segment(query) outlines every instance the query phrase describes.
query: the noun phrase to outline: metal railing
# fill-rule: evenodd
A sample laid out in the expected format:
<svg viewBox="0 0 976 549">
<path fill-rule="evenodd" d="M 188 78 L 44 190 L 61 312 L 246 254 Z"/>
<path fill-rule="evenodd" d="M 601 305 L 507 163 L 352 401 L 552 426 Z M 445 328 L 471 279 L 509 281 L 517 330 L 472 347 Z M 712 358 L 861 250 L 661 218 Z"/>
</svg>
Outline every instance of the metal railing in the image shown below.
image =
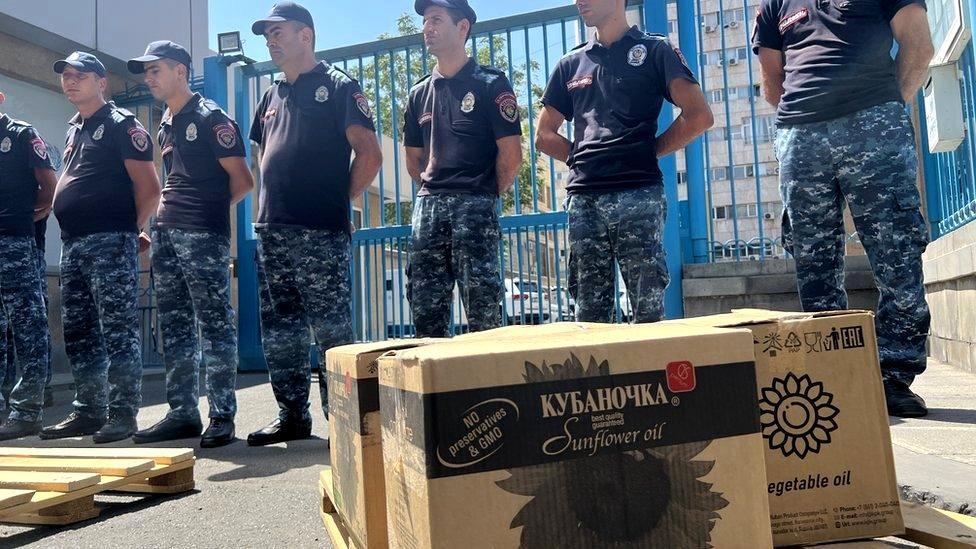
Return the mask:
<svg viewBox="0 0 976 549">
<path fill-rule="evenodd" d="M 534 150 L 535 122 L 542 93 L 555 63 L 569 50 L 586 39 L 585 29 L 573 5 L 477 23 L 467 48 L 479 62 L 506 71 L 521 105 L 525 160 L 511 192 L 498 200 L 502 232 L 499 254 L 506 291 L 502 305 L 504 323 L 533 323 L 572 319 L 573 305 L 566 289 L 567 241 L 563 186 L 567 168 Z M 357 230 L 353 235 L 353 259 L 350 269 L 354 289 L 353 311 L 358 339 L 370 340 L 413 335 L 413 328 L 405 287 L 410 237 L 410 216 L 418 185 L 407 173 L 402 144 L 403 110 L 410 88 L 434 66 L 434 60 L 427 53 L 421 33 L 412 32 L 370 43 L 317 52 L 317 57 L 339 67 L 358 80 L 373 106 L 374 120 L 385 161 L 375 184 L 352 205 L 351 216 Z M 271 61 L 241 68 L 236 101 L 237 119 L 246 135 L 251 111 L 278 73 Z M 466 331 L 466 317 L 456 296 L 452 315 L 455 334 Z M 633 23 L 643 26 L 643 2 L 631 0 L 627 12 Z M 623 321 L 629 315 L 626 294 L 618 292 L 617 318 Z M 415 19 L 401 19 L 401 30 L 418 31 Z M 253 232 L 246 231 L 245 239 L 253 239 Z"/>
<path fill-rule="evenodd" d="M 940 237 L 960 228 L 976 219 L 976 150 L 976 142 L 972 137 L 971 130 L 976 127 L 976 45 L 971 41 L 966 47 L 956 65 L 961 75 L 960 84 L 966 132 L 965 139 L 957 149 L 951 152 L 930 154 L 927 133 L 923 128 L 920 132 L 923 154 L 921 167 L 924 175 L 927 212 L 933 239 Z M 918 100 L 922 122 L 926 119 L 924 103 L 920 92 Z M 965 3 L 972 13 L 976 8 L 976 3 L 971 0 Z"/>
</svg>

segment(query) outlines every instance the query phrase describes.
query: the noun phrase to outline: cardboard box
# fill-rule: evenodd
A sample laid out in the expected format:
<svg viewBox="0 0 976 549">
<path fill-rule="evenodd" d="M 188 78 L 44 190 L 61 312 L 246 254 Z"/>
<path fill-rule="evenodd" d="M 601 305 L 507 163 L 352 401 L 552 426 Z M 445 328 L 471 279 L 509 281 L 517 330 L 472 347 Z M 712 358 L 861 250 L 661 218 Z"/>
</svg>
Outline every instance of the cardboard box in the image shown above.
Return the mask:
<svg viewBox="0 0 976 549">
<path fill-rule="evenodd" d="M 545 338 L 508 337 L 469 339 L 388 353 L 380 359 L 380 392 L 390 545 L 399 548 L 700 547 L 771 548 L 762 442 L 758 420 L 751 334 L 743 330 L 650 325 L 638 328 L 590 330 L 548 334 Z"/>
<path fill-rule="evenodd" d="M 902 534 L 905 529 L 900 511 L 887 412 L 879 364 L 873 314 L 861 311 L 810 313 L 792 313 L 757 310 L 738 310 L 730 314 L 668 322 L 699 326 L 746 327 L 753 332 L 766 461 L 773 536 L 777 547 Z"/>
<path fill-rule="evenodd" d="M 559 322 L 545 324 L 533 325 L 511 325 L 485 331 L 468 333 L 456 336 L 449 341 L 453 342 L 472 341 L 488 339 L 519 338 L 524 337 L 546 337 L 551 335 L 598 330 L 603 330 L 614 327 L 615 325 L 595 323 Z"/>
<path fill-rule="evenodd" d="M 326 352 L 329 398 L 330 452 L 333 476 L 333 492 L 329 497 L 353 539 L 360 548 L 387 548 L 385 489 L 380 426 L 377 359 L 388 351 L 430 344 L 440 340 L 415 340 L 397 340 L 335 347 Z"/>
</svg>

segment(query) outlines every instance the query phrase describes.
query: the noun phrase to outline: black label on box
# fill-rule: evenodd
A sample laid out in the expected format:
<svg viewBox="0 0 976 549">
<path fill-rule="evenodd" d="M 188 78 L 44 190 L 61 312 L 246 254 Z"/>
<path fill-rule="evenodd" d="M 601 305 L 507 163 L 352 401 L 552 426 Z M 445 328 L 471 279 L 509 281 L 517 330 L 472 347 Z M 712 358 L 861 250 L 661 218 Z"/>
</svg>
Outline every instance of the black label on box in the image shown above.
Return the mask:
<svg viewBox="0 0 976 549">
<path fill-rule="evenodd" d="M 378 378 L 369 378 L 357 379 L 347 375 L 343 375 L 330 371 L 328 375 L 329 409 L 330 421 L 335 421 L 344 428 L 352 430 L 361 435 L 379 434 L 368 432 L 368 425 L 366 419 L 367 414 L 379 411 L 379 383 Z"/>
<path fill-rule="evenodd" d="M 437 478 L 506 469 L 647 448 L 710 440 L 759 432 L 755 369 L 753 362 L 695 368 L 690 362 L 681 362 L 678 369 L 611 375 L 606 361 L 599 365 L 591 357 L 588 369 L 574 356 L 564 364 L 537 366 L 526 363 L 526 384 L 484 388 L 424 395 L 384 386 L 380 386 L 384 428 L 424 451 L 427 478 Z M 674 372 L 685 377 L 679 380 L 669 378 Z"/>
</svg>

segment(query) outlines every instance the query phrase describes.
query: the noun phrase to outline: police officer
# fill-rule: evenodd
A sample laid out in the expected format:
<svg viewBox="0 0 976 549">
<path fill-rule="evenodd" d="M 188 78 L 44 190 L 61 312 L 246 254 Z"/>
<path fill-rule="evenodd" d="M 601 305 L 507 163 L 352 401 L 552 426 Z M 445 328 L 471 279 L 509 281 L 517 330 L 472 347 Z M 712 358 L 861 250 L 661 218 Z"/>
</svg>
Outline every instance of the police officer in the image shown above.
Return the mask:
<svg viewBox="0 0 976 549">
<path fill-rule="evenodd" d="M 480 65 L 465 52 L 465 43 L 477 16 L 466 0 L 416 0 L 415 9 L 424 19 L 424 40 L 430 54 L 438 60 L 431 75 L 420 80 L 411 90 L 405 114 L 404 139 L 408 172 L 421 185 L 414 203 L 407 292 L 418 337 L 448 337 L 454 284 L 458 284 L 471 332 L 494 328 L 501 324 L 500 307 L 503 295 L 499 266 L 500 229 L 496 207 L 497 197 L 511 187 L 522 160 L 520 110 L 510 84 L 502 71 Z"/>
<path fill-rule="evenodd" d="M 157 137 L 167 175 L 152 233 L 152 262 L 166 371 L 166 388 L 170 411 L 162 421 L 134 435 L 135 443 L 148 443 L 200 436 L 202 428 L 198 403 L 201 334 L 212 346 L 204 349 L 210 424 L 200 441 L 203 448 L 229 444 L 235 437 L 234 419 L 237 408 L 235 394 L 238 353 L 234 311 L 230 303 L 230 207 L 251 192 L 254 183 L 245 158 L 244 144 L 236 124 L 213 102 L 189 91 L 189 78 L 193 58 L 182 46 L 166 40 L 149 43 L 144 56 L 129 61 L 128 68 L 133 74 L 144 74 L 146 83 L 154 97 L 167 105 Z"/>
<path fill-rule="evenodd" d="M 653 322 L 663 318 L 663 294 L 669 281 L 662 235 L 666 212 L 662 173 L 656 160 L 681 148 L 712 125 L 713 117 L 702 92 L 679 51 L 663 36 L 645 34 L 627 24 L 624 0 L 576 0 L 584 24 L 597 29 L 594 38 L 571 51 L 559 61 L 544 92 L 536 142 L 537 148 L 568 165 L 569 289 L 577 305 L 577 321 L 610 322 L 614 313 L 615 258 L 631 301 L 634 322 Z M 681 114 L 661 136 L 657 136 L 657 121 L 664 99 L 681 108 Z M 574 132 L 572 142 L 557 133 L 565 120 L 572 120 Z"/>
<path fill-rule="evenodd" d="M 30 125 L 0 113 L 0 335 L 0 370 L 14 377 L 17 371 L 9 361 L 5 346 L 12 344 L 23 374 L 9 396 L 10 414 L 0 427 L 0 440 L 8 440 L 36 434 L 40 431 L 44 389 L 46 384 L 49 354 L 49 336 L 44 297 L 38 272 L 34 222 L 48 215 L 55 190 L 56 178 L 45 143 Z M 0 92 L 0 105 L 6 99 Z M 9 342 L 6 336 L 9 327 L 11 335 Z"/>
<path fill-rule="evenodd" d="M 765 99 L 778 108 L 776 150 L 780 165 L 780 188 L 785 208 L 784 243 L 796 260 L 799 295 L 805 311 L 846 309 L 849 303 L 843 286 L 845 237 L 842 209 L 846 200 L 872 266 L 880 295 L 876 324 L 882 370 L 889 414 L 904 417 L 925 416 L 925 402 L 908 387 L 926 367 L 926 338 L 931 323 L 923 286 L 921 256 L 929 240 L 926 225 L 920 211 L 920 196 L 916 187 L 917 161 L 914 134 L 906 104 L 915 95 L 923 81 L 933 51 L 923 0 L 763 0 L 758 10 L 752 44 L 760 59 Z M 898 60 L 891 59 L 893 37 L 899 43 Z"/>
<path fill-rule="evenodd" d="M 278 418 L 263 429 L 248 435 L 248 445 L 263 445 L 311 436 L 309 346 L 310 327 L 318 347 L 320 391 L 324 411 L 328 414 L 325 370 L 322 363 L 326 349 L 353 340 L 351 315 L 349 199 L 360 195 L 373 181 L 383 160 L 374 130 L 370 106 L 358 83 L 338 68 L 316 61 L 314 50 L 315 29 L 311 15 L 304 7 L 292 2 L 278 2 L 267 18 L 254 22 L 252 32 L 265 37 L 270 55 L 285 77 L 268 88 L 255 113 L 249 137 L 261 147 L 261 183 L 256 227 L 263 344 L 273 389 L 280 408 Z M 349 164 L 353 150 L 356 158 Z"/>
<path fill-rule="evenodd" d="M 154 165 L 151 138 L 133 114 L 104 100 L 107 83 L 105 66 L 91 53 L 76 52 L 54 64 L 54 71 L 60 74 L 63 92 L 79 112 L 69 123 L 64 156 L 66 162 L 55 197 L 54 211 L 62 230 L 61 291 L 65 349 L 72 368 L 76 390 L 74 410 L 59 424 L 43 429 L 41 437 L 47 439 L 92 435 L 97 444 L 129 438 L 136 431 L 136 417 L 141 401 L 142 370 L 138 304 L 138 251 L 148 248 L 149 237 L 139 232 L 155 211 L 161 193 Z"/>
</svg>

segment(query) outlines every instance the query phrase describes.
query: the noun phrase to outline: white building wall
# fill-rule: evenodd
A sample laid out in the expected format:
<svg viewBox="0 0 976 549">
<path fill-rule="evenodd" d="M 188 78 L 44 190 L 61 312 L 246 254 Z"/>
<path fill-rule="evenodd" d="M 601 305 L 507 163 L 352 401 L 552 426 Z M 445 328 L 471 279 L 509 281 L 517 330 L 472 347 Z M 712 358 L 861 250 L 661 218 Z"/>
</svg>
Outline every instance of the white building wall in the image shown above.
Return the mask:
<svg viewBox="0 0 976 549">
<path fill-rule="evenodd" d="M 165 2 L 152 2 L 144 0 L 0 0 L 0 12 L 77 42 L 90 49 L 100 51 L 123 60 L 143 54 L 147 42 L 164 39 L 176 41 L 188 49 L 193 57 L 196 73 L 202 74 L 204 58 L 209 54 L 208 39 L 208 0 L 169 0 Z"/>
</svg>

